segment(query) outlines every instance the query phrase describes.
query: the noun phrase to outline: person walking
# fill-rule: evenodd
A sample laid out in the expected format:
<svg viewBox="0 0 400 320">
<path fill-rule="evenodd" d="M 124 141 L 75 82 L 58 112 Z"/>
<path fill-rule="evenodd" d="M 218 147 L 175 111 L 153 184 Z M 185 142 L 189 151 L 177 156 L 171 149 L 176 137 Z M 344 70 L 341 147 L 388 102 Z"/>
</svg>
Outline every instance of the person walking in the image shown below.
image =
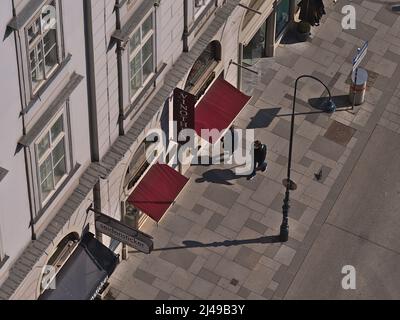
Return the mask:
<svg viewBox="0 0 400 320">
<path fill-rule="evenodd" d="M 268 166 L 266 162 L 267 153 L 268 149 L 266 145 L 261 143 L 260 141 L 256 141 L 254 144 L 254 151 L 252 152 L 254 159 L 253 157 L 254 163 L 254 169 L 252 173 L 248 178 L 249 181 L 254 179 L 256 176 L 257 171 L 260 170 L 264 173 L 267 169 L 267 165 Z"/>
</svg>

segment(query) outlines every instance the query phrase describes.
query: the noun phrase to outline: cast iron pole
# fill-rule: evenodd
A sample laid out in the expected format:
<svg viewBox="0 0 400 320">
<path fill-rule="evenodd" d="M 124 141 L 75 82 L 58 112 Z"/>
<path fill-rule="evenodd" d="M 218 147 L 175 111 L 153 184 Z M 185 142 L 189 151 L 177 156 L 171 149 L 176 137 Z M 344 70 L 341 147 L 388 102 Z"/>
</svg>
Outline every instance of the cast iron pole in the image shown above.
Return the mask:
<svg viewBox="0 0 400 320">
<path fill-rule="evenodd" d="M 284 202 L 282 209 L 283 209 L 283 219 L 282 224 L 280 228 L 280 238 L 281 242 L 287 242 L 289 239 L 289 221 L 290 199 L 290 192 L 292 188 L 293 184 L 291 180 L 292 155 L 294 138 L 295 118 L 296 101 L 297 93 L 297 89 L 298 83 L 301 79 L 305 78 L 309 78 L 313 79 L 317 81 L 323 85 L 327 91 L 329 95 L 329 100 L 326 108 L 328 112 L 335 112 L 336 107 L 332 99 L 331 93 L 329 89 L 322 81 L 315 77 L 310 75 L 302 75 L 296 79 L 292 113 L 291 118 L 291 128 L 289 150 L 288 163 L 288 167 L 286 185 L 286 190 Z"/>
</svg>

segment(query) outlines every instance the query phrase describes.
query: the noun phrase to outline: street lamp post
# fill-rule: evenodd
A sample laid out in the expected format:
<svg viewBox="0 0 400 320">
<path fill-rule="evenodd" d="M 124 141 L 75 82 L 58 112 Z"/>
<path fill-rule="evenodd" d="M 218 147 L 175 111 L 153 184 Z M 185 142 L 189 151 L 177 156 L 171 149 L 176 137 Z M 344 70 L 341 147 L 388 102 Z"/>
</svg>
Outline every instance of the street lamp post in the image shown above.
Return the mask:
<svg viewBox="0 0 400 320">
<path fill-rule="evenodd" d="M 285 197 L 282 209 L 283 209 L 283 219 L 282 224 L 280 228 L 280 238 L 281 242 L 287 242 L 289 239 L 289 221 L 290 197 L 290 191 L 295 189 L 295 185 L 291 178 L 292 156 L 294 135 L 295 121 L 295 113 L 298 82 L 304 78 L 310 78 L 315 80 L 323 85 L 327 91 L 329 95 L 329 99 L 323 106 L 326 112 L 332 112 L 336 111 L 336 106 L 332 98 L 331 93 L 329 89 L 322 81 L 315 77 L 310 75 L 302 75 L 296 79 L 292 113 L 291 118 L 291 129 L 289 149 L 288 165 L 287 178 L 284 183 L 285 183 L 286 189 Z"/>
</svg>

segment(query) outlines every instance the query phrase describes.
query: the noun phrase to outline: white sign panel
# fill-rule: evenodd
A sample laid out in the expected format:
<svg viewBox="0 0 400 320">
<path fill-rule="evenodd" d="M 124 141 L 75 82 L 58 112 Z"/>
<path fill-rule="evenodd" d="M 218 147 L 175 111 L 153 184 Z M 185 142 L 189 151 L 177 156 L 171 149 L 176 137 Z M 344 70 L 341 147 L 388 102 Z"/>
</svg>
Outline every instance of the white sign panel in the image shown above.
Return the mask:
<svg viewBox="0 0 400 320">
<path fill-rule="evenodd" d="M 101 214 L 96 214 L 96 227 L 97 231 L 102 233 L 122 243 L 139 251 L 144 253 L 149 254 L 153 251 L 154 245 L 151 237 L 139 231 L 129 227 L 122 223 L 105 215 Z"/>
</svg>

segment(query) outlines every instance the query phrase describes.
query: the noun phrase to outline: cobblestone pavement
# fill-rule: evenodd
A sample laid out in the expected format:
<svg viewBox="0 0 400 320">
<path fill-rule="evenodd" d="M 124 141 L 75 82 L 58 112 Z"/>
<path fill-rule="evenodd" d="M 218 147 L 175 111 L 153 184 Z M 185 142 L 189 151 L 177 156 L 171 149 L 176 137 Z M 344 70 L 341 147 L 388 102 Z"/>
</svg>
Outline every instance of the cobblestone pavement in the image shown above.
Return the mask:
<svg viewBox="0 0 400 320">
<path fill-rule="evenodd" d="M 247 80 L 257 82 L 251 102 L 236 121 L 235 126 L 243 129 L 252 128 L 256 130 L 256 137 L 269 146 L 268 171 L 249 183 L 245 178 L 235 177 L 230 170 L 233 166 L 192 167 L 186 175 L 192 179 L 178 200 L 158 226 L 149 221 L 143 230 L 154 236 L 156 250 L 148 256 L 132 252 L 128 261 L 122 262 L 111 279 L 112 286 L 110 298 L 127 299 L 283 299 L 288 289 L 357 160 L 370 134 L 377 123 L 400 134 L 400 15 L 392 14 L 383 3 L 356 0 L 351 2 L 357 8 L 357 30 L 342 30 L 341 26 L 343 1 L 328 5 L 327 12 L 320 27 L 314 28 L 312 38 L 305 43 L 281 44 L 277 50 L 275 58 L 261 60 L 256 66 L 262 76 L 253 80 L 249 74 Z M 293 179 L 298 185 L 297 191 L 291 193 L 290 228 L 290 241 L 284 244 L 274 243 L 282 218 L 281 210 L 285 192 L 282 182 L 286 174 L 291 105 L 293 100 L 294 79 L 301 74 L 314 75 L 328 85 L 339 105 L 339 110 L 332 115 L 318 112 L 310 106 L 309 99 L 325 96 L 324 88 L 316 82 L 304 80 L 299 86 L 294 153 Z M 365 40 L 369 40 L 369 51 L 362 65 L 370 74 L 365 104 L 352 111 L 340 111 L 348 106 L 347 99 L 352 57 Z M 213 177 L 211 182 L 197 183 L 197 179 L 204 176 Z M 322 169 L 322 179 L 318 182 L 314 175 Z"/>
</svg>

